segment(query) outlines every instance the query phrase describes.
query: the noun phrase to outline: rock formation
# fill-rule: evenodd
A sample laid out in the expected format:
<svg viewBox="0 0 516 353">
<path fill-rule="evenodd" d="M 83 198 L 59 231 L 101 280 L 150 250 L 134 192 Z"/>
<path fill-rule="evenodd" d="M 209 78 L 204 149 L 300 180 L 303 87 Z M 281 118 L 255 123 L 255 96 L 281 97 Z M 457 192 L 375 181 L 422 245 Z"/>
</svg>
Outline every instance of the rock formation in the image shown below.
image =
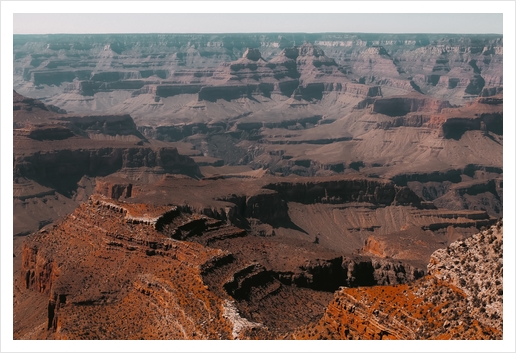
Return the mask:
<svg viewBox="0 0 516 353">
<path fill-rule="evenodd" d="M 396 181 L 405 179 L 420 182 L 469 182 L 470 178 L 481 180 L 480 173 L 489 174 L 488 180 L 499 178 L 502 167 L 503 119 L 502 39 L 498 37 L 412 35 L 320 34 L 301 38 L 297 35 L 277 38 L 273 35 L 210 38 L 193 35 L 92 36 L 84 44 L 76 37 L 53 37 L 23 36 L 15 40 L 15 86 L 32 97 L 45 96 L 45 102 L 74 113 L 83 112 L 91 118 L 61 118 L 70 130 L 79 128 L 92 139 L 130 139 L 136 143 L 144 138 L 188 142 L 195 150 L 196 160 L 203 166 L 248 165 L 255 169 L 263 168 L 282 175 L 318 176 L 357 171 L 369 176 L 378 176 Z M 474 197 L 465 201 L 461 207 L 486 209 L 494 216 L 502 216 L 500 193 L 489 192 L 481 201 Z M 48 95 L 49 83 L 40 82 L 39 73 L 73 72 L 72 82 L 57 84 L 55 92 Z M 112 131 L 132 131 L 133 127 L 121 112 L 130 113 L 136 123 L 139 134 L 133 132 L 119 136 Z M 147 57 L 145 64 L 127 63 L 137 51 Z M 117 116 L 105 121 L 92 115 L 93 110 Z M 55 139 L 67 136 L 69 131 L 48 131 Z M 114 67 L 95 61 L 107 55 Z M 91 61 L 97 69 L 80 68 Z M 161 43 L 165 37 L 172 45 L 165 47 Z M 37 113 L 39 121 L 49 112 Z M 88 60 L 80 61 L 84 55 L 90 55 Z"/>
<path fill-rule="evenodd" d="M 37 93 L 30 85 L 42 87 L 54 85 L 66 90 L 71 89 L 100 101 L 102 93 L 112 90 L 138 90 L 145 87 L 159 86 L 177 80 L 174 84 L 186 83 L 184 91 L 178 85 L 176 93 L 198 93 L 200 89 L 190 85 L 216 77 L 217 66 L 225 62 L 236 61 L 231 67 L 240 70 L 246 65 L 243 60 L 257 67 L 250 66 L 242 72 L 258 74 L 268 69 L 263 66 L 267 61 L 276 74 L 296 79 L 292 65 L 308 65 L 306 70 L 299 70 L 302 76 L 316 69 L 321 72 L 337 68 L 355 81 L 384 86 L 384 92 L 400 93 L 417 90 L 438 98 L 452 95 L 457 102 L 469 96 L 479 94 L 484 88 L 495 89 L 503 84 L 502 69 L 503 41 L 501 36 L 456 35 L 366 34 L 301 34 L 277 35 L 273 34 L 223 35 L 210 36 L 198 35 L 150 34 L 146 35 L 99 35 L 83 38 L 72 35 L 40 36 L 16 36 L 14 43 L 16 89 L 24 88 L 22 94 Z M 289 91 L 297 86 L 292 80 L 284 80 L 283 87 Z M 136 64 L 130 56 L 135 54 L 146 59 L 144 64 Z M 278 70 L 272 68 L 280 63 L 282 68 Z"/>
<path fill-rule="evenodd" d="M 336 252 L 306 241 L 289 239 L 279 235 L 254 235 L 222 221 L 188 211 L 184 206 L 156 206 L 114 199 L 96 194 L 60 222 L 31 235 L 23 245 L 20 273 L 15 285 L 16 338 L 110 338 L 114 339 L 145 338 L 277 338 L 345 338 L 495 338 L 500 336 L 501 281 L 488 283 L 493 277 L 501 279 L 501 224 L 470 238 L 453 243 L 446 250 L 438 250 L 432 255 L 426 278 L 423 270 L 397 260 L 338 256 Z M 48 298 L 45 321 L 38 330 L 26 330 L 27 308 L 22 304 L 29 298 Z M 480 256 L 483 260 L 481 270 L 492 276 L 462 275 L 472 266 L 476 269 Z M 382 297 L 389 303 L 391 294 L 397 296 L 403 291 L 409 294 L 386 306 L 382 306 Z M 118 320 L 140 316 L 133 326 L 117 325 Z M 421 306 L 426 314 L 416 320 L 402 310 L 416 313 Z M 338 290 L 330 303 L 332 292 L 341 286 L 358 287 Z M 192 299 L 210 305 L 191 306 Z M 108 186 L 104 182 L 97 187 L 100 193 Z M 393 310 L 403 314 L 395 321 Z M 394 288 L 377 286 L 398 283 Z M 164 321 L 164 315 L 175 319 Z M 112 184 L 107 190 L 117 190 Z"/>
<path fill-rule="evenodd" d="M 433 254 L 428 267 L 428 275 L 408 285 L 384 286 L 352 289 L 342 288 L 336 292 L 334 299 L 319 322 L 297 330 L 286 338 L 304 339 L 501 339 L 503 330 L 502 323 L 503 312 L 502 247 L 503 225 L 498 224 L 466 240 L 452 243 L 448 248 L 439 250 Z"/>
<path fill-rule="evenodd" d="M 93 190 L 94 178 L 107 175 L 123 169 L 140 168 L 147 169 L 149 174 L 162 175 L 166 173 L 186 174 L 192 176 L 201 176 L 198 167 L 191 158 L 179 154 L 175 147 L 163 145 L 158 145 L 142 136 L 137 130 L 133 120 L 129 115 L 113 116 L 89 116 L 81 117 L 54 113 L 40 102 L 25 98 L 14 92 L 14 159 L 13 170 L 15 191 L 14 198 L 15 215 L 14 222 L 15 234 L 26 234 L 32 232 L 72 211 L 80 201 L 85 200 Z"/>
</svg>

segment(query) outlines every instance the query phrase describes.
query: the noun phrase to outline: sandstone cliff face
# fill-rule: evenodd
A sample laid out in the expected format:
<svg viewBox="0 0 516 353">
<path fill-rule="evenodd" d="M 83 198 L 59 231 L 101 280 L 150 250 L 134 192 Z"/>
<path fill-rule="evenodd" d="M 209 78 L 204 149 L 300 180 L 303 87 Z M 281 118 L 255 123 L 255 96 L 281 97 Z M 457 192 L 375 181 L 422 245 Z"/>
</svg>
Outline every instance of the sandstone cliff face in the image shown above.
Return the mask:
<svg viewBox="0 0 516 353">
<path fill-rule="evenodd" d="M 501 216 L 503 208 L 503 180 L 496 178 L 484 180 L 475 180 L 463 182 L 450 186 L 445 194 L 440 195 L 432 201 L 438 207 L 454 210 L 465 209 L 474 209 L 480 202 L 488 214 L 495 216 Z"/>
<path fill-rule="evenodd" d="M 136 125 L 131 116 L 127 114 L 123 115 L 77 116 L 70 116 L 66 115 L 59 118 L 62 121 L 68 122 L 70 127 L 76 131 L 79 130 L 78 132 L 84 131 L 90 136 L 100 134 L 115 136 L 119 135 L 120 136 L 135 135 L 135 137 L 146 140 L 142 135 L 137 132 Z"/>
<path fill-rule="evenodd" d="M 316 183 L 308 181 L 303 183 L 297 182 L 282 182 L 266 185 L 265 188 L 277 191 L 282 198 L 290 202 L 309 203 L 314 203 L 318 202 L 327 203 L 366 202 L 377 204 L 388 205 L 394 202 L 405 204 L 419 204 L 419 198 L 408 189 L 397 188 L 394 184 L 388 182 L 371 179 L 349 179 L 347 180 L 340 180 L 328 181 Z"/>
<path fill-rule="evenodd" d="M 132 192 L 133 186 L 129 181 L 124 179 L 117 182 L 113 182 L 113 180 L 106 181 L 99 178 L 96 180 L 95 193 L 106 197 L 107 198 L 117 200 L 120 198 L 128 198 L 132 196 Z"/>
<path fill-rule="evenodd" d="M 499 97 L 487 100 L 480 98 L 462 108 L 452 107 L 448 101 L 442 101 L 422 96 L 411 95 L 411 96 L 380 98 L 368 98 L 358 104 L 356 108 L 368 108 L 372 112 L 396 118 L 379 122 L 377 127 L 384 129 L 403 126 L 412 127 L 425 127 L 436 128 L 440 130 L 440 136 L 446 139 L 454 139 L 459 140 L 466 131 L 477 130 L 487 133 L 491 132 L 498 135 L 503 135 L 503 113 L 502 108 L 503 98 Z"/>
<path fill-rule="evenodd" d="M 342 286 L 353 287 L 371 286 L 408 283 L 424 276 L 425 272 L 423 269 L 413 266 L 408 263 L 389 259 L 384 259 L 361 257 L 339 257 L 324 259 L 308 260 L 302 265 L 298 267 L 293 271 L 287 271 L 275 273 L 275 275 L 282 283 L 319 290 L 333 292 Z"/>
</svg>

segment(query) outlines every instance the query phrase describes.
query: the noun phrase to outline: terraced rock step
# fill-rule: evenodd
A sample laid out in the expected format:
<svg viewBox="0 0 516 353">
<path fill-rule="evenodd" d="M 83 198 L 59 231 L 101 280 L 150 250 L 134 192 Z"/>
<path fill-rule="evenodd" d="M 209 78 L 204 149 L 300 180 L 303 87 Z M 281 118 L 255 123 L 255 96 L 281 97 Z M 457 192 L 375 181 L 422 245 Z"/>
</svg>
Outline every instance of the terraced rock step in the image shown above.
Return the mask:
<svg viewBox="0 0 516 353">
<path fill-rule="evenodd" d="M 255 263 L 246 266 L 236 271 L 233 275 L 230 281 L 227 282 L 223 285 L 226 291 L 237 300 L 248 299 L 257 295 L 253 289 L 260 287 L 261 288 L 260 292 L 263 292 L 263 287 L 272 287 L 275 289 L 267 290 L 269 293 L 279 288 L 280 283 L 274 283 L 275 279 L 260 264 Z"/>
</svg>

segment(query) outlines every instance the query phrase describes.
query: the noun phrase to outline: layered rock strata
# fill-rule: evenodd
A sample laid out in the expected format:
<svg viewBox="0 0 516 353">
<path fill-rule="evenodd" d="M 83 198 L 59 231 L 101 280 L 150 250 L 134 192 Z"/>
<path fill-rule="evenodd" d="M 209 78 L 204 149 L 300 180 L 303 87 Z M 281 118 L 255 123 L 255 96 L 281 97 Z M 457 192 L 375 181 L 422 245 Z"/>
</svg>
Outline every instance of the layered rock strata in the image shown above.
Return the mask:
<svg viewBox="0 0 516 353">
<path fill-rule="evenodd" d="M 274 70 L 274 65 L 281 62 L 281 68 L 274 71 L 274 75 L 288 78 L 282 82 L 283 89 L 292 92 L 298 86 L 292 65 L 307 64 L 311 67 L 331 69 L 336 67 L 355 81 L 384 85 L 384 92 L 392 91 L 396 93 L 417 90 L 433 95 L 437 98 L 447 95 L 461 101 L 472 95 L 499 88 L 503 83 L 501 66 L 503 53 L 503 39 L 498 35 L 451 35 L 333 34 L 273 34 L 223 35 L 209 36 L 201 35 L 157 34 L 153 35 L 95 35 L 88 38 L 80 38 L 73 35 L 38 36 L 16 36 L 14 44 L 15 64 L 15 81 L 20 88 L 25 86 L 28 92 L 39 94 L 30 85 L 55 87 L 76 87 L 81 95 L 93 96 L 101 92 L 147 90 L 164 85 L 163 92 L 168 91 L 174 94 L 199 93 L 203 80 L 228 78 L 219 74 L 221 63 L 233 62 L 230 66 L 241 77 L 251 77 L 271 69 L 259 64 L 268 62 Z M 134 63 L 135 54 L 145 59 L 140 63 Z M 167 88 L 167 81 L 176 87 Z M 279 56 L 283 49 L 285 59 Z"/>
<path fill-rule="evenodd" d="M 162 176 L 167 173 L 184 174 L 194 177 L 200 177 L 199 167 L 190 157 L 179 154 L 177 148 L 147 140 L 136 128 L 135 123 L 129 115 L 92 116 L 73 116 L 63 113 L 56 113 L 40 102 L 20 95 L 13 91 L 14 109 L 14 121 L 13 138 L 14 142 L 13 171 L 15 192 L 14 197 L 15 216 L 14 221 L 15 234 L 21 235 L 32 232 L 72 211 L 93 192 L 96 177 L 105 176 L 124 169 L 139 169 L 141 174 Z"/>
</svg>

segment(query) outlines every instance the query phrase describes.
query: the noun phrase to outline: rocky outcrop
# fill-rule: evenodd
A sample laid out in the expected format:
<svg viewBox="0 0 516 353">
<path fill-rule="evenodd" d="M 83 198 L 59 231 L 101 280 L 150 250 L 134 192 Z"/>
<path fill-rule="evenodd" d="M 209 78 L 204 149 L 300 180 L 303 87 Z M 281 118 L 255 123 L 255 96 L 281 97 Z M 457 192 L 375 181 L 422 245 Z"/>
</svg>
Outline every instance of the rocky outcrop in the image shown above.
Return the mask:
<svg viewBox="0 0 516 353">
<path fill-rule="evenodd" d="M 259 220 L 264 223 L 274 223 L 288 218 L 288 209 L 287 202 L 281 198 L 281 197 L 278 193 L 270 192 L 263 192 L 246 198 L 245 207 L 245 218 L 254 218 Z"/>
<path fill-rule="evenodd" d="M 386 259 L 368 258 L 351 258 L 339 256 L 334 258 L 326 259 L 320 259 L 308 261 L 294 270 L 289 272 L 278 272 L 274 274 L 281 282 L 285 284 L 332 292 L 343 286 L 350 287 L 384 285 L 408 283 L 422 277 L 425 273 L 425 270 L 400 261 Z"/>
<path fill-rule="evenodd" d="M 464 92 L 467 94 L 475 95 L 479 95 L 482 91 L 483 87 L 484 89 L 485 82 L 484 78 L 480 75 L 475 75 L 472 79 L 471 78 L 467 87 L 466 87 Z"/>
<path fill-rule="evenodd" d="M 503 87 L 487 87 L 482 90 L 480 97 L 486 97 L 478 101 L 480 102 L 489 104 L 489 102 L 496 102 L 497 98 L 494 97 L 491 99 L 486 98 L 488 97 L 497 96 L 495 95 L 503 94 Z"/>
<path fill-rule="evenodd" d="M 246 219 L 252 218 L 264 223 L 277 224 L 288 219 L 288 207 L 287 203 L 278 193 L 267 190 L 262 190 L 246 195 L 236 195 L 234 194 L 230 196 L 217 198 L 218 201 L 228 202 L 234 205 L 233 207 L 226 207 L 217 211 L 211 210 L 197 210 L 201 213 L 209 215 L 211 213 L 213 217 L 236 224 L 241 224 Z"/>
<path fill-rule="evenodd" d="M 263 289 L 263 287 L 277 287 L 271 290 L 277 289 L 278 283 L 273 282 L 277 282 L 265 268 L 259 264 L 254 263 L 246 266 L 243 268 L 236 271 L 228 282 L 224 283 L 224 289 L 234 298 L 238 300 L 249 300 L 254 293 L 252 293 L 253 289 L 258 288 Z"/>
<path fill-rule="evenodd" d="M 490 131 L 499 135 L 503 134 L 503 114 L 482 114 L 476 118 L 448 118 L 442 125 L 442 130 L 443 138 L 448 138 L 459 139 L 466 131 L 475 130 Z"/>
<path fill-rule="evenodd" d="M 400 78 L 400 73 L 404 72 L 399 62 L 397 62 L 392 58 L 384 47 L 376 45 L 366 48 L 357 55 L 352 67 L 353 72 L 361 76 L 362 80 L 374 81 L 377 80 L 378 76 L 391 78 Z M 391 84 L 393 81 L 383 83 Z"/>
<path fill-rule="evenodd" d="M 452 210 L 471 209 L 483 209 L 490 215 L 494 217 L 498 217 L 502 216 L 503 206 L 503 185 L 499 179 L 485 179 L 483 180 L 474 180 L 463 182 L 450 186 L 447 192 L 433 201 L 436 206 Z"/>
<path fill-rule="evenodd" d="M 502 173 L 502 169 L 497 167 L 471 164 L 464 167 L 465 168 L 452 169 L 422 173 L 406 173 L 393 176 L 391 179 L 397 186 L 405 186 L 411 182 L 418 182 L 422 183 L 435 182 L 444 182 L 448 181 L 454 183 L 460 183 L 462 180 L 461 175 L 473 177 L 476 171 L 481 171 L 489 173 Z"/>
<path fill-rule="evenodd" d="M 425 274 L 425 269 L 414 266 L 406 262 L 397 261 L 393 259 L 379 258 L 374 257 L 370 258 L 366 258 L 344 259 L 342 266 L 347 273 L 347 280 L 339 284 L 339 286 L 354 287 L 401 284 L 405 283 L 409 283 L 421 277 Z"/>
<path fill-rule="evenodd" d="M 197 244 L 177 242 L 162 236 L 154 227 L 142 222 L 127 222 L 127 217 L 136 213 L 143 205 L 124 204 L 126 211 L 121 213 L 114 207 L 91 200 L 80 207 L 58 225 L 33 235 L 27 241 L 23 248 L 21 278 L 24 288 L 19 295 L 27 295 L 35 290 L 48 298 L 48 311 L 45 307 L 45 329 L 36 333 L 20 332 L 16 323 L 15 337 L 49 338 L 54 339 L 104 337 L 118 338 L 155 337 L 182 338 L 186 339 L 208 337 L 222 339 L 231 337 L 231 326 L 223 316 L 224 311 L 221 299 L 209 293 L 201 283 L 198 268 L 213 257 L 222 257 L 222 251 L 205 248 Z M 182 313 L 180 318 L 176 315 L 188 299 L 188 292 L 196 293 L 210 307 L 191 307 Z M 145 313 L 129 331 L 127 324 L 121 329 L 116 322 L 122 319 L 122 312 L 132 317 Z M 121 258 L 130 259 L 131 265 L 117 272 L 115 276 L 111 273 L 113 261 L 118 262 Z M 171 276 L 184 277 L 178 293 L 175 283 L 167 280 Z M 157 317 L 166 317 L 173 314 L 174 319 L 157 325 L 152 324 Z M 147 212 L 163 212 L 151 207 L 145 207 Z M 207 324 L 203 318 L 212 315 L 214 319 Z M 160 269 L 170 274 L 162 276 L 158 273 Z M 23 320 L 21 313 L 16 320 Z M 113 326 L 106 324 L 114 321 Z M 151 328 L 154 333 L 149 335 Z"/>
<path fill-rule="evenodd" d="M 198 84 L 176 84 L 172 85 L 157 85 L 155 91 L 155 96 L 163 98 L 171 97 L 176 95 L 185 94 L 196 94 L 200 92 L 202 86 Z"/>
<path fill-rule="evenodd" d="M 503 263 L 501 254 L 503 226 L 499 224 L 466 240 L 453 243 L 447 248 L 435 252 L 428 266 L 428 275 L 408 285 L 384 286 L 351 289 L 343 288 L 336 292 L 334 299 L 319 322 L 297 330 L 286 338 L 304 339 L 501 339 L 503 330 L 502 304 L 503 300 L 502 279 Z"/>
<path fill-rule="evenodd" d="M 36 125 L 28 126 L 26 124 L 24 128 L 15 129 L 13 132 L 14 136 L 23 136 L 32 139 L 41 141 L 46 140 L 54 141 L 55 140 L 63 140 L 74 136 L 74 133 L 69 129 L 63 126 L 57 125 Z"/>
<path fill-rule="evenodd" d="M 459 140 L 467 131 L 476 130 L 481 131 L 486 135 L 493 134 L 503 136 L 503 99 L 500 95 L 496 97 L 480 98 L 472 102 L 461 108 L 445 109 L 439 114 L 432 115 L 426 126 L 440 129 L 440 136 L 446 139 L 452 139 Z"/>
<path fill-rule="evenodd" d="M 503 225 L 501 221 L 495 225 L 465 240 L 454 242 L 446 249 L 437 250 L 432 256 L 428 268 L 428 274 L 440 280 L 446 281 L 456 287 L 465 294 L 467 302 L 467 311 L 482 324 L 502 332 L 503 314 Z"/>
<path fill-rule="evenodd" d="M 198 96 L 198 100 L 205 100 L 213 102 L 217 101 L 219 99 L 223 99 L 228 101 L 240 98 L 250 97 L 252 93 L 258 90 L 260 86 L 259 84 L 251 85 L 242 85 L 220 86 L 205 86 L 200 89 Z M 267 87 L 266 85 L 262 85 L 263 87 Z"/>
<path fill-rule="evenodd" d="M 26 97 L 18 93 L 14 90 L 13 91 L 13 111 L 22 110 L 28 111 L 32 111 L 34 109 L 39 109 L 44 111 L 48 111 L 48 109 L 46 105 L 42 102 L 38 100 L 32 98 Z"/>
<path fill-rule="evenodd" d="M 222 133 L 229 129 L 230 125 L 222 122 L 217 124 L 195 123 L 188 123 L 177 125 L 152 127 L 150 126 L 138 126 L 138 130 L 144 135 L 151 138 L 163 141 L 178 141 L 190 136 L 197 134 L 213 134 Z"/>
<path fill-rule="evenodd" d="M 244 58 L 254 61 L 258 61 L 260 59 L 262 59 L 261 54 L 259 50 L 255 48 L 247 48 L 243 55 Z"/>
<path fill-rule="evenodd" d="M 146 140 L 137 130 L 134 121 L 130 115 L 103 115 L 99 116 L 64 116 L 60 118 L 61 121 L 68 122 L 71 127 L 76 130 L 83 131 L 89 134 L 105 134 L 114 136 L 119 135 L 134 135 L 143 139 Z"/>
<path fill-rule="evenodd" d="M 372 113 L 371 120 L 364 121 L 376 125 L 372 128 L 387 130 L 403 127 L 428 129 L 438 131 L 438 138 L 460 141 L 466 133 L 471 134 L 476 131 L 480 131 L 482 135 L 500 145 L 503 134 L 503 98 L 500 96 L 480 98 L 461 107 L 451 107 L 448 102 L 428 98 L 423 96 L 419 97 L 411 96 L 374 99 L 370 98 L 360 102 L 356 105 L 356 109 L 367 109 Z M 443 146 L 432 146 L 433 149 L 440 150 Z M 374 117 L 375 112 L 383 115 Z"/>
<path fill-rule="evenodd" d="M 324 259 L 307 260 L 304 264 L 300 266 L 293 271 L 288 271 L 275 273 L 275 276 L 284 284 L 310 288 L 317 290 L 330 291 L 334 291 L 341 285 L 348 283 L 348 277 L 347 268 L 344 269 L 343 258 L 340 256 L 334 258 Z"/>
<path fill-rule="evenodd" d="M 22 268 L 26 269 L 22 273 L 22 274 L 26 289 L 32 289 L 44 293 L 48 292 L 51 288 L 53 282 L 58 276 L 57 264 L 46 254 L 45 250 L 41 251 L 36 247 L 32 247 L 24 246 L 22 253 Z"/>
<path fill-rule="evenodd" d="M 127 198 L 131 197 L 132 193 L 132 189 L 133 185 L 126 180 L 120 180 L 119 182 L 115 182 L 112 180 L 105 181 L 100 178 L 96 180 L 95 193 L 102 195 L 108 198 L 116 200 L 120 198 Z"/>
<path fill-rule="evenodd" d="M 35 85 L 60 85 L 65 82 L 71 82 L 78 77 L 77 72 L 71 71 L 62 71 L 52 70 L 54 71 L 40 72 L 32 72 L 31 77 Z"/>
</svg>

